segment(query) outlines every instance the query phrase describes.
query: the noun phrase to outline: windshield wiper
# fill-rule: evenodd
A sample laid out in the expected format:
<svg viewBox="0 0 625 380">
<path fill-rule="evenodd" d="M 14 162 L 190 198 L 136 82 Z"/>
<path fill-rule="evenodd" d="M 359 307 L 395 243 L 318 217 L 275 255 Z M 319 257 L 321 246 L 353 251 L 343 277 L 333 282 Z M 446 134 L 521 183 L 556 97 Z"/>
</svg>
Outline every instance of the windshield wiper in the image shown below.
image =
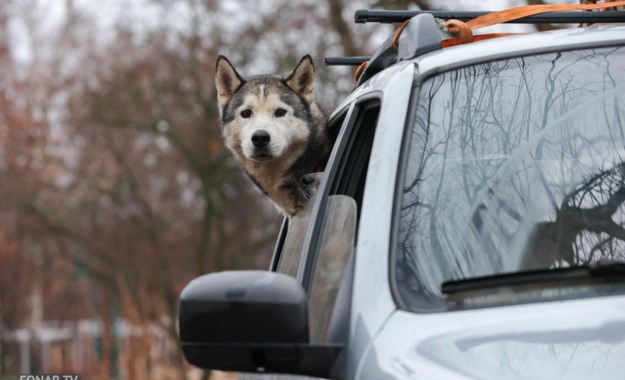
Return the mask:
<svg viewBox="0 0 625 380">
<path fill-rule="evenodd" d="M 527 271 L 499 274 L 495 275 L 442 282 L 441 289 L 442 293 L 447 294 L 477 290 L 510 286 L 527 285 L 544 282 L 565 281 L 572 280 L 621 278 L 625 281 L 625 262 L 621 261 L 607 260 L 602 260 L 581 266 Z"/>
</svg>

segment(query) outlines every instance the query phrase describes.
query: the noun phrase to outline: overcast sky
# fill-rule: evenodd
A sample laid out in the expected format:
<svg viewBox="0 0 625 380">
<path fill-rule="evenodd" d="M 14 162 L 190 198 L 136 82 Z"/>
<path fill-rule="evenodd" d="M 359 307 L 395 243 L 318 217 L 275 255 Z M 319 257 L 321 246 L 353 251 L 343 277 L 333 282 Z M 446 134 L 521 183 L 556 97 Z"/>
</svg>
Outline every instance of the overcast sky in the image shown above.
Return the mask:
<svg viewBox="0 0 625 380">
<path fill-rule="evenodd" d="M 180 27 L 184 28 L 188 19 L 187 2 L 171 2 L 169 7 L 165 11 L 160 7 L 151 4 L 149 0 L 33 0 L 29 1 L 19 1 L 13 4 L 11 29 L 12 39 L 14 46 L 13 52 L 16 59 L 21 62 L 28 61 L 32 56 L 31 42 L 28 37 L 25 18 L 34 8 L 37 21 L 36 26 L 39 38 L 43 40 L 48 36 L 53 35 L 66 15 L 66 1 L 71 1 L 76 8 L 92 16 L 98 26 L 100 42 L 106 41 L 115 23 L 127 21 L 137 31 L 144 30 L 159 23 L 171 23 Z M 524 0 L 460 0 L 456 1 L 446 0 L 440 0 L 441 7 L 447 8 L 455 6 L 461 9 L 488 10 L 496 10 L 511 6 L 523 5 Z M 240 21 L 253 23 L 253 19 L 236 20 L 237 13 L 245 13 L 235 11 L 244 3 L 253 4 L 254 8 L 265 7 L 271 7 L 272 1 L 221 0 L 218 5 L 230 15 L 228 23 L 235 24 Z M 527 26 L 520 26 L 513 31 L 528 31 Z M 559 2 L 571 2 L 571 0 L 559 0 Z M 371 2 L 362 0 L 363 5 Z M 486 28 L 484 32 L 493 31 Z"/>
<path fill-rule="evenodd" d="M 11 35 L 14 48 L 13 52 L 16 59 L 21 62 L 29 60 L 32 56 L 32 42 L 29 38 L 27 31 L 28 14 L 36 20 L 37 38 L 44 39 L 48 36 L 53 35 L 57 32 L 59 26 L 66 16 L 66 0 L 33 0 L 29 2 L 20 2 L 14 5 L 11 11 L 12 17 L 10 27 Z M 100 1 L 88 0 L 73 0 L 73 5 L 80 11 L 92 16 L 100 32 L 99 37 L 104 41 L 107 37 L 107 30 L 111 30 L 115 23 L 124 20 L 132 21 L 133 25 L 139 30 L 144 27 L 165 21 L 156 6 L 150 5 L 148 0 L 104 0 Z"/>
</svg>

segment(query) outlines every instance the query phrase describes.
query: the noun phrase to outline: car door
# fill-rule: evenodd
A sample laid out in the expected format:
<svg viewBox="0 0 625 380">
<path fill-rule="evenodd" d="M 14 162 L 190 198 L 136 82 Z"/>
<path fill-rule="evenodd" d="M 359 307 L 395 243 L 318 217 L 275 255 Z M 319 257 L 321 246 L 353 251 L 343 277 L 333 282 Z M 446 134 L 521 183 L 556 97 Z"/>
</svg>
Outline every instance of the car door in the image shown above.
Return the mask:
<svg viewBox="0 0 625 380">
<path fill-rule="evenodd" d="M 271 269 L 297 278 L 307 291 L 309 299 L 309 314 L 311 343 L 332 343 L 346 345 L 348 339 L 351 290 L 351 281 L 353 270 L 355 240 L 357 229 L 358 213 L 363 196 L 369 158 L 381 102 L 379 94 L 364 97 L 331 120 L 330 127 L 340 129 L 336 145 L 324 174 L 324 179 L 317 194 L 301 213 L 290 220 L 285 219 L 275 249 Z M 285 375 L 248 375 L 241 378 L 295 379 L 300 377 Z M 335 372 L 337 377 L 343 377 L 347 363 L 344 356 L 338 359 Z"/>
</svg>

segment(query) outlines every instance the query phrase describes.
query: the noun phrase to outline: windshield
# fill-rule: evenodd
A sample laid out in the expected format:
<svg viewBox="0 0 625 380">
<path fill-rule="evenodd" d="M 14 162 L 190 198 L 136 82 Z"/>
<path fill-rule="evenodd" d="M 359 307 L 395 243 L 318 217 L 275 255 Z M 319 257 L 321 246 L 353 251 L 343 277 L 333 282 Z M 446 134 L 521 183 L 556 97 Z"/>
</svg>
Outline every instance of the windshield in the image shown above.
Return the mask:
<svg viewBox="0 0 625 380">
<path fill-rule="evenodd" d="M 419 310 L 448 307 L 460 301 L 441 293 L 441 284 L 451 281 L 525 271 L 586 265 L 603 260 L 625 260 L 625 72 L 625 48 L 604 48 L 546 54 L 502 60 L 463 68 L 431 77 L 420 86 L 414 117 L 408 134 L 409 150 L 404 163 L 393 274 L 396 292 L 404 306 Z M 625 291 L 622 281 L 599 290 L 593 284 L 593 294 Z M 534 301 L 546 297 L 545 292 L 534 294 Z M 584 289 L 580 288 L 566 294 L 573 296 Z M 506 297 L 504 302 L 515 302 L 514 298 Z"/>
</svg>

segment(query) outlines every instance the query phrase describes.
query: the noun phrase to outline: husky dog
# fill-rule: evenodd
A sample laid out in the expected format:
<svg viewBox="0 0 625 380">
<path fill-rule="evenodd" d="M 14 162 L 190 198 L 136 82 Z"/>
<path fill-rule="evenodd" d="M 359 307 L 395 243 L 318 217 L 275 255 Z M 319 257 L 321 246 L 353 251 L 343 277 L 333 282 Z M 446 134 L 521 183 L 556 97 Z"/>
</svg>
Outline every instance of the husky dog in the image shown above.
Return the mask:
<svg viewBox="0 0 625 380">
<path fill-rule="evenodd" d="M 222 134 L 226 146 L 233 154 L 245 172 L 263 193 L 267 195 L 280 211 L 288 217 L 294 216 L 314 193 L 321 177 L 318 172 L 323 171 L 334 141 L 327 130 L 326 118 L 314 100 L 314 66 L 311 56 L 305 55 L 287 78 L 275 75 L 262 75 L 242 78 L 225 56 L 219 56 L 216 65 L 216 85 L 222 125 Z"/>
</svg>

